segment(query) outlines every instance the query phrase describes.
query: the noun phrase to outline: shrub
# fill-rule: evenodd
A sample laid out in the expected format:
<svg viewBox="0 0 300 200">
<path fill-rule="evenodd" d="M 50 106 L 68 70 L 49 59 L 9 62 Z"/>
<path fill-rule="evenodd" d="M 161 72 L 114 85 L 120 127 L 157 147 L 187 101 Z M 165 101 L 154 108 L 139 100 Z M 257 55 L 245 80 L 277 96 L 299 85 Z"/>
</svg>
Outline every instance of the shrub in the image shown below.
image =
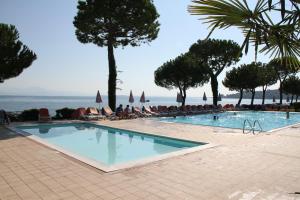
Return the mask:
<svg viewBox="0 0 300 200">
<path fill-rule="evenodd" d="M 31 109 L 29 110 L 25 110 L 21 113 L 19 117 L 21 121 L 36 121 L 38 120 L 39 110 L 37 109 Z"/>
<path fill-rule="evenodd" d="M 56 110 L 56 117 L 54 118 L 59 119 L 71 119 L 72 114 L 75 110 L 76 109 L 68 108 L 64 108 Z"/>
</svg>

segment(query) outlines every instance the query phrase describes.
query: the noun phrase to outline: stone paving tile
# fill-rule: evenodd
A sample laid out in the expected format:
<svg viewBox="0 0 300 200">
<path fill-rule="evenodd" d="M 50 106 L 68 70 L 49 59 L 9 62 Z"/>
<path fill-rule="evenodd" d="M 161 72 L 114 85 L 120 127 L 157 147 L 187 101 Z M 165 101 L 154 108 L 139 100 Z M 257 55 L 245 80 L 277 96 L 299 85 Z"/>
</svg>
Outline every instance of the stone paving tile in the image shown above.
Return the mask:
<svg viewBox="0 0 300 200">
<path fill-rule="evenodd" d="M 219 144 L 219 146 L 190 154 L 160 161 L 137 167 L 110 173 L 105 173 L 59 153 L 21 136 L 16 135 L 4 128 L 0 128 L 0 199 L 73 199 L 113 199 L 198 199 L 221 199 L 300 199 L 300 195 L 293 194 L 300 191 L 300 128 L 285 129 L 271 134 L 251 135 L 242 135 L 235 130 L 231 134 L 228 130 L 186 125 L 164 124 L 157 126 L 157 122 L 146 120 L 133 120 L 116 122 L 104 121 L 105 125 L 134 130 L 152 132 L 156 134 L 182 138 L 187 138 L 199 141 Z"/>
</svg>

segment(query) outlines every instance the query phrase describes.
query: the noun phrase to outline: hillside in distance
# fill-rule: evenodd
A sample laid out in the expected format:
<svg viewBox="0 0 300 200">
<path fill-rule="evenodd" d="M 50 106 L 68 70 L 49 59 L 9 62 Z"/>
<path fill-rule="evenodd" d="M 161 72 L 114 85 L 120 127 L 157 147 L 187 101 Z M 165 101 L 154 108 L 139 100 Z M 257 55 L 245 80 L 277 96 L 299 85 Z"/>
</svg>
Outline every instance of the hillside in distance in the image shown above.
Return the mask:
<svg viewBox="0 0 300 200">
<path fill-rule="evenodd" d="M 274 96 L 276 99 L 280 99 L 278 98 L 280 97 L 279 90 L 275 89 L 277 90 L 267 90 L 266 93 L 266 99 L 272 99 Z M 240 94 L 239 93 L 236 93 L 232 94 L 224 95 L 223 98 L 239 98 Z M 247 99 L 251 99 L 252 95 L 251 92 L 244 92 L 243 98 Z M 255 99 L 261 99 L 262 97 L 262 91 L 256 91 L 255 95 Z M 285 94 L 283 94 L 283 97 L 284 99 L 288 96 Z"/>
</svg>

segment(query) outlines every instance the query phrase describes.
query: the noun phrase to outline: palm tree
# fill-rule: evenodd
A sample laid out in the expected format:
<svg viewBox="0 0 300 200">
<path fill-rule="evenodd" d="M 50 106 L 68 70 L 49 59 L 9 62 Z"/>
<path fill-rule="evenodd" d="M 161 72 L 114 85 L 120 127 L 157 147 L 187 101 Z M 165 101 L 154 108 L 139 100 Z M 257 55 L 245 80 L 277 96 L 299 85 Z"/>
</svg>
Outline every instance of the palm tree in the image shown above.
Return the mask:
<svg viewBox="0 0 300 200">
<path fill-rule="evenodd" d="M 193 0 L 193 5 L 188 6 L 188 11 L 193 15 L 200 15 L 205 17 L 201 19 L 210 26 L 211 30 L 208 36 L 217 28 L 220 29 L 226 29 L 230 27 L 236 27 L 240 29 L 244 35 L 245 38 L 242 47 L 246 54 L 248 53 L 248 48 L 250 43 L 254 43 L 255 51 L 255 61 L 258 52 L 268 54 L 275 58 L 280 58 L 287 57 L 294 58 L 288 61 L 296 68 L 299 69 L 300 65 L 298 58 L 300 54 L 300 9 L 296 0 L 278 0 L 274 1 L 270 0 L 257 0 L 255 7 L 251 9 L 246 0 Z M 279 11 L 282 17 L 278 20 L 276 16 Z M 289 10 L 285 9 L 287 4 L 291 9 Z"/>
</svg>

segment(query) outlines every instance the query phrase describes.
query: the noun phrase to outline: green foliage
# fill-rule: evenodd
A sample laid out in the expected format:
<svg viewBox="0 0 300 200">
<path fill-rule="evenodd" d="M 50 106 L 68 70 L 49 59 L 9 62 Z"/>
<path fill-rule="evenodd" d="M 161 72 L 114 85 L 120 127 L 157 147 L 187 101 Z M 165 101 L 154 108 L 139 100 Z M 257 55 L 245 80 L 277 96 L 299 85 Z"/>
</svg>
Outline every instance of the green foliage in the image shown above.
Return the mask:
<svg viewBox="0 0 300 200">
<path fill-rule="evenodd" d="M 59 119 L 69 119 L 73 118 L 71 117 L 72 113 L 76 110 L 74 109 L 65 107 L 65 108 L 60 109 L 56 110 L 56 117 L 54 118 Z"/>
<path fill-rule="evenodd" d="M 283 91 L 287 94 L 291 94 L 293 95 L 300 96 L 300 80 L 297 76 L 293 75 L 291 76 L 290 76 L 282 83 L 282 87 Z"/>
<path fill-rule="evenodd" d="M 263 88 L 264 89 L 266 90 L 268 86 L 270 86 L 276 84 L 277 80 L 278 80 L 276 71 L 275 70 L 271 65 L 263 64 L 262 64 L 259 70 L 260 84 Z"/>
<path fill-rule="evenodd" d="M 74 19 L 74 25 L 76 28 L 76 35 L 78 40 L 83 43 L 93 43 L 100 47 L 107 46 L 109 42 L 112 42 L 114 47 L 116 47 L 120 45 L 125 46 L 129 45 L 136 46 L 143 42 L 149 42 L 153 40 L 157 37 L 159 29 L 159 24 L 157 20 L 159 16 L 153 3 L 152 0 L 120 0 L 116 1 L 110 0 L 87 0 L 85 1 L 78 1 L 78 12 Z"/>
<path fill-rule="evenodd" d="M 222 72 L 225 67 L 228 67 L 234 64 L 239 61 L 242 55 L 240 52 L 240 46 L 235 42 L 231 40 L 208 39 L 206 40 L 198 40 L 197 43 L 193 44 L 190 48 L 189 52 L 194 55 L 198 60 L 199 58 L 199 62 L 203 63 L 209 66 L 209 73 L 214 75 L 217 76 Z"/>
<path fill-rule="evenodd" d="M 108 93 L 109 105 L 114 111 L 116 106 L 117 71 L 116 68 L 116 64 L 114 56 L 114 48 L 121 46 L 123 47 L 128 45 L 137 46 L 143 43 L 148 43 L 157 38 L 159 30 L 159 24 L 157 20 L 159 16 L 154 5 L 152 0 L 121 0 L 117 1 L 111 0 L 87 0 L 83 1 L 78 1 L 78 12 L 74 19 L 73 23 L 76 28 L 76 35 L 78 40 L 83 43 L 93 43 L 99 47 L 108 46 L 109 79 L 108 82 Z"/>
<path fill-rule="evenodd" d="M 223 85 L 228 88 L 229 88 L 230 91 L 239 91 L 242 89 L 246 89 L 247 87 L 247 79 L 246 79 L 248 71 L 244 70 L 241 66 L 237 68 L 234 68 L 226 73 L 225 79 L 223 81 Z"/>
<path fill-rule="evenodd" d="M 197 61 L 192 55 L 188 54 L 182 54 L 176 58 L 165 63 L 155 71 L 154 76 L 155 74 L 155 84 L 162 87 L 169 89 L 178 88 L 185 101 L 186 95 L 186 91 L 190 88 L 201 86 L 205 83 L 209 81 L 209 78 L 207 70 L 207 66 L 197 62 Z M 184 106 L 184 101 L 183 104 Z"/>
<path fill-rule="evenodd" d="M 38 119 L 39 114 L 39 110 L 37 109 L 32 109 L 28 110 L 25 110 L 20 114 L 19 119 L 22 121 L 37 121 Z"/>
<path fill-rule="evenodd" d="M 24 69 L 29 67 L 36 58 L 37 58 L 34 52 L 32 51 L 19 40 L 19 34 L 15 26 L 0 23 L 0 83 L 7 79 L 15 77 L 22 73 Z"/>
<path fill-rule="evenodd" d="M 280 104 L 282 104 L 283 96 L 283 90 L 282 85 L 288 76 L 296 72 L 297 69 L 295 67 L 290 61 L 290 60 L 294 60 L 294 62 L 299 62 L 298 59 L 297 59 L 285 57 L 281 58 L 276 58 L 270 61 L 268 65 L 269 65 L 274 68 L 277 74 L 277 77 L 280 84 L 279 88 L 280 92 Z"/>
<path fill-rule="evenodd" d="M 193 0 L 193 5 L 189 6 L 189 12 L 194 15 L 206 16 L 201 19 L 210 25 L 211 30 L 210 35 L 216 28 L 221 29 L 226 29 L 230 27 L 236 27 L 240 29 L 244 35 L 245 38 L 242 47 L 247 55 L 250 42 L 254 44 L 256 57 L 258 51 L 269 54 L 276 58 L 282 57 L 295 58 L 288 61 L 295 67 L 300 68 L 299 62 L 294 62 L 296 58 L 300 56 L 300 42 L 299 38 L 300 28 L 299 24 L 300 18 L 299 6 L 295 0 L 286 0 L 291 4 L 287 7 L 285 7 L 285 0 L 278 0 L 274 1 L 270 0 L 257 0 L 256 6 L 252 9 L 248 4 L 246 0 Z M 276 16 L 279 14 L 283 15 L 281 19 Z"/>
<path fill-rule="evenodd" d="M 217 77 L 225 68 L 230 66 L 234 64 L 239 61 L 242 55 L 240 50 L 240 46 L 235 42 L 231 40 L 226 40 L 208 39 L 206 40 L 198 40 L 197 43 L 193 44 L 190 48 L 189 52 L 197 58 L 199 63 L 209 66 L 208 72 L 210 76 L 211 80 L 211 85 L 213 96 L 213 101 L 214 105 L 217 105 L 219 91 L 218 93 L 218 82 Z"/>
</svg>

